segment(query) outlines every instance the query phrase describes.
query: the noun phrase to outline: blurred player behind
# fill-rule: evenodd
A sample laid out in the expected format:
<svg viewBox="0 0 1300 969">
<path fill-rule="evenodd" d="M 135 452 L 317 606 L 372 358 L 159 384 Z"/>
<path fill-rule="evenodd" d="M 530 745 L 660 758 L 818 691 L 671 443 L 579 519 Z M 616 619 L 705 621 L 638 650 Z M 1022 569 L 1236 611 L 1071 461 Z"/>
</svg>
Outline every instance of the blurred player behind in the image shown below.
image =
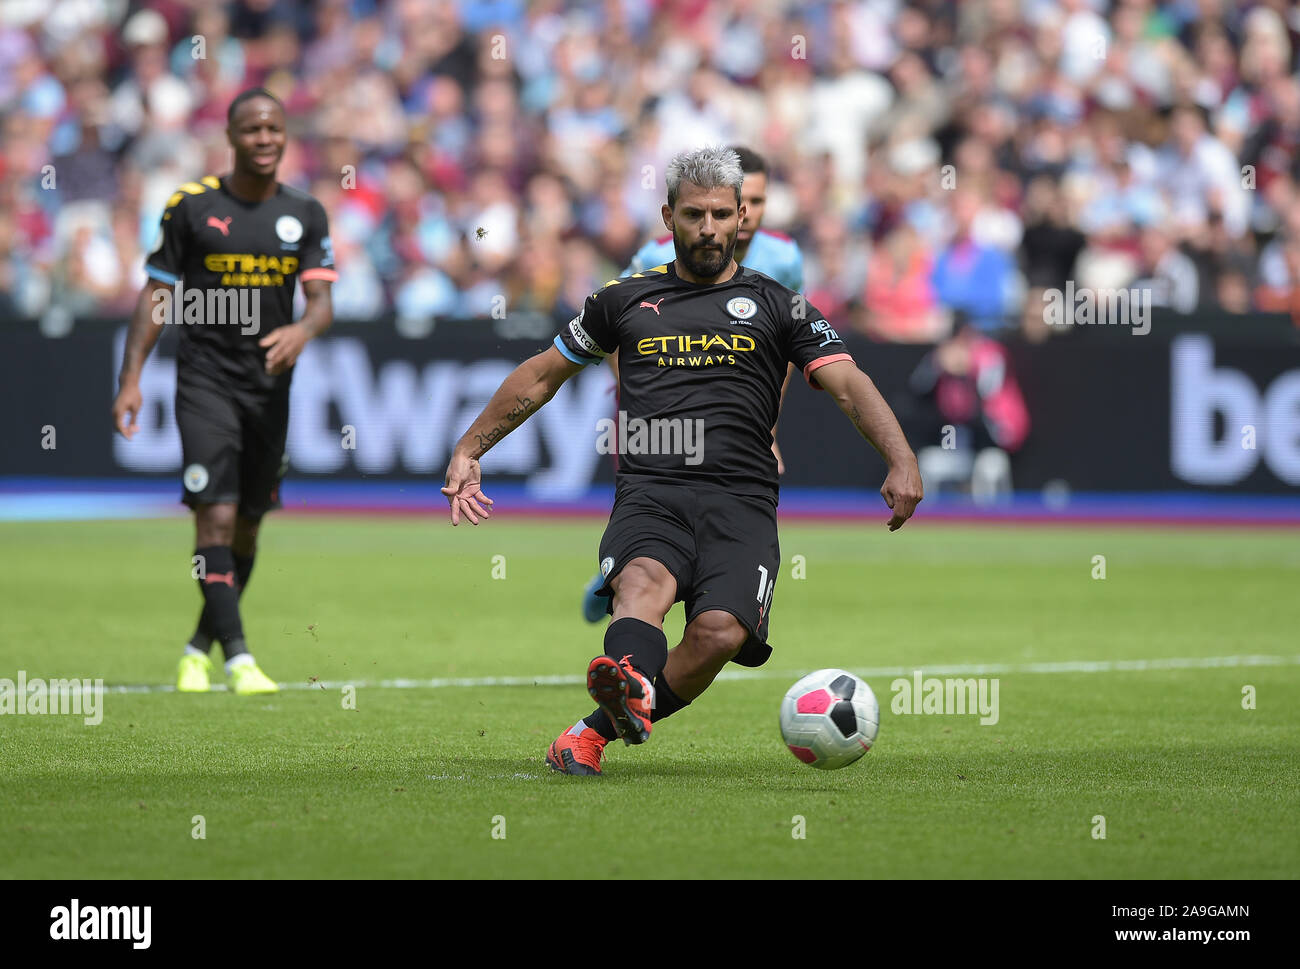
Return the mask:
<svg viewBox="0 0 1300 969">
<path fill-rule="evenodd" d="M 180 325 L 175 410 L 183 448 L 182 501 L 196 513 L 195 570 L 204 604 L 196 630 L 179 662 L 177 690 L 199 693 L 210 689 L 211 642 L 221 640 L 232 688 L 238 694 L 275 693 L 279 687 L 262 672 L 247 649 L 238 602 L 252 572 L 261 517 L 279 504 L 279 485 L 284 472 L 291 371 L 306 342 L 327 330 L 332 320 L 330 285 L 336 278 L 325 210 L 312 196 L 277 182 L 277 170 L 286 145 L 285 113 L 279 100 L 261 88 L 238 94 L 229 107 L 227 137 L 234 151 L 233 173 L 224 177 L 207 176 L 181 186 L 166 205 L 157 245 L 146 261 L 147 280 L 131 321 L 113 411 L 114 427 L 129 440 L 136 433 L 141 402 L 140 373 L 168 318 Z M 295 284 L 301 280 L 307 304 L 301 319 L 292 321 Z M 181 291 L 181 301 L 171 306 L 174 287 Z"/>
</svg>

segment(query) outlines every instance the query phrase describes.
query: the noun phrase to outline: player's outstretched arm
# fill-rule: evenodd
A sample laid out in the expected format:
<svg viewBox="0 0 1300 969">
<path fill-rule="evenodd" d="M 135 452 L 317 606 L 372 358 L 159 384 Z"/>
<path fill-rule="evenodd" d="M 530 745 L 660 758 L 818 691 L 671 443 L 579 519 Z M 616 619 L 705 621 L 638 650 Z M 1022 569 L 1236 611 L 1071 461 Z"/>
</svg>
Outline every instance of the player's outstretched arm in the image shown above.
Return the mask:
<svg viewBox="0 0 1300 969">
<path fill-rule="evenodd" d="M 441 492 L 449 498 L 451 525 L 458 525 L 462 514 L 473 524 L 489 517 L 492 500 L 482 493 L 479 459 L 489 450 L 553 397 L 563 383 L 584 368 L 569 360 L 552 346 L 522 363 L 506 379 L 454 448 Z"/>
<path fill-rule="evenodd" d="M 849 360 L 841 360 L 822 366 L 815 371 L 814 380 L 829 393 L 863 436 L 881 455 L 889 469 L 880 493 L 894 514 L 888 523 L 891 531 L 897 530 L 908 519 L 923 496 L 923 486 L 916 459 L 895 416 L 868 376 Z"/>
<path fill-rule="evenodd" d="M 114 429 L 130 440 L 138 429 L 138 415 L 142 407 L 142 397 L 139 387 L 139 381 L 145 361 L 158 340 L 169 313 L 172 285 L 149 278 L 142 288 L 129 327 L 122 364 L 119 374 L 119 389 L 112 406 Z"/>
</svg>

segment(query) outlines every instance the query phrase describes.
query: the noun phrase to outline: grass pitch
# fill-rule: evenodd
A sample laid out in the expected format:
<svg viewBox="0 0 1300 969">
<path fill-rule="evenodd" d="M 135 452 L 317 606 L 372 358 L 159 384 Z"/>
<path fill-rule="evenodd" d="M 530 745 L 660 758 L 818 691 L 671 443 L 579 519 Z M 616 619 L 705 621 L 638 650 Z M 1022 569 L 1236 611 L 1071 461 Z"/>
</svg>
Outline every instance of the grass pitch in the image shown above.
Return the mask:
<svg viewBox="0 0 1300 969">
<path fill-rule="evenodd" d="M 580 680 L 604 629 L 581 622 L 577 601 L 593 569 L 600 524 L 532 523 L 502 514 L 483 527 L 450 529 L 443 519 L 269 518 L 243 613 L 251 647 L 267 673 L 292 688 L 270 699 L 165 692 L 201 603 L 188 569 L 193 537 L 188 520 L 0 524 L 0 677 L 95 678 L 141 690 L 106 694 L 98 727 L 75 716 L 0 716 L 0 876 L 21 878 L 538 877 L 799 877 L 1294 878 L 1300 875 L 1300 731 L 1299 544 L 1294 533 L 1150 530 L 959 528 L 914 522 L 892 536 L 878 523 L 822 527 L 786 524 L 771 629 L 776 655 L 758 677 L 722 679 L 693 706 L 659 725 L 644 748 L 610 747 L 602 780 L 553 776 L 542 763 L 547 744 L 592 707 Z M 856 764 L 834 773 L 810 770 L 783 749 L 775 723 L 780 697 L 800 673 L 832 665 L 865 672 L 883 711 L 877 747 Z M 999 722 L 985 727 L 974 716 L 894 714 L 890 684 L 897 672 L 983 666 L 999 680 Z M 633 850 L 593 859 L 583 846 L 605 832 Z M 530 685 L 464 685 L 465 679 L 519 677 Z M 681 635 L 681 606 L 668 617 L 669 644 Z M 1255 709 L 1243 709 L 1244 688 L 1254 687 Z M 355 709 L 346 709 L 344 686 L 355 686 Z M 400 683 L 457 680 L 437 688 Z"/>
</svg>

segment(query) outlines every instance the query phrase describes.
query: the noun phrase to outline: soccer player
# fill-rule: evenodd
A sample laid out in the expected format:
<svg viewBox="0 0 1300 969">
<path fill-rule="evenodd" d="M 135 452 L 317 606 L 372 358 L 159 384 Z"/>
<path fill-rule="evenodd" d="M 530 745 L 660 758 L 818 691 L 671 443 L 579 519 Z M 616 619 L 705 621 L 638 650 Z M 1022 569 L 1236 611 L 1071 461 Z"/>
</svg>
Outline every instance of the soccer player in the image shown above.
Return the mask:
<svg viewBox="0 0 1300 969">
<path fill-rule="evenodd" d="M 451 524 L 489 518 L 493 501 L 483 494 L 479 457 L 547 402 L 568 378 L 617 350 L 621 354 L 620 397 L 628 434 L 620 459 L 614 507 L 600 545 L 600 568 L 612 597 L 612 620 L 605 629 L 604 650 L 588 666 L 587 685 L 598 709 L 559 735 L 545 757 L 552 769 L 569 774 L 600 775 L 605 745 L 618 736 L 630 745 L 646 742 L 654 724 L 700 697 L 727 662 L 759 667 L 772 653 L 766 639 L 780 558 L 776 522 L 778 482 L 770 436 L 787 362 L 795 364 L 814 388 L 825 390 L 889 466 L 881 493 L 893 513 L 887 525 L 894 531 L 906 523 L 923 494 L 917 462 L 894 416 L 868 376 L 857 368 L 830 322 L 788 288 L 734 262 L 736 238 L 745 214 L 741 198 L 742 172 L 734 151 L 706 148 L 677 155 L 669 165 L 663 219 L 675 240 L 675 261 L 604 285 L 548 349 L 525 361 L 507 378 L 455 447 L 442 491 L 449 497 Z M 669 651 L 662 620 L 676 600 L 685 602 L 687 621 L 682 641 Z"/>
<path fill-rule="evenodd" d="M 146 261 L 147 277 L 130 325 L 113 412 L 114 427 L 129 440 L 137 432 L 142 399 L 138 381 L 145 359 L 160 336 L 169 305 L 180 328 L 175 409 L 184 457 L 182 501 L 195 511 L 195 569 L 204 603 L 197 627 L 179 663 L 177 689 L 188 693 L 210 689 L 211 642 L 220 640 L 233 692 L 240 694 L 277 693 L 278 685 L 261 671 L 247 647 L 238 603 L 254 567 L 258 529 L 264 513 L 279 506 L 279 485 L 284 472 L 290 383 L 294 364 L 306 343 L 332 325 L 330 284 L 337 279 L 325 211 L 317 199 L 277 181 L 277 170 L 286 145 L 285 113 L 279 101 L 263 88 L 241 92 L 229 106 L 227 136 L 234 153 L 233 173 L 220 178 L 210 175 L 181 186 L 165 207 L 157 245 Z M 295 285 L 302 282 L 306 308 L 297 323 L 292 320 Z"/>
<path fill-rule="evenodd" d="M 801 292 L 803 288 L 803 258 L 797 243 L 785 235 L 761 228 L 766 206 L 768 187 L 768 168 L 766 160 L 758 153 L 744 146 L 730 146 L 739 158 L 744 177 L 741 190 L 741 198 L 745 213 L 739 227 L 734 255 L 736 262 L 770 276 L 791 290 Z M 673 261 L 676 256 L 674 238 L 671 233 L 647 242 L 633 257 L 630 265 L 623 275 L 627 276 Z M 604 577 L 597 573 L 584 588 L 582 611 L 587 622 L 595 623 L 608 614 L 609 598 L 598 594 L 604 583 Z M 778 463 L 778 474 L 784 472 L 783 460 L 776 439 L 776 426 L 774 422 L 772 447 Z M 607 358 L 615 380 L 618 381 L 617 362 L 618 356 L 616 351 Z M 791 366 L 780 391 L 782 403 L 793 370 Z"/>
</svg>

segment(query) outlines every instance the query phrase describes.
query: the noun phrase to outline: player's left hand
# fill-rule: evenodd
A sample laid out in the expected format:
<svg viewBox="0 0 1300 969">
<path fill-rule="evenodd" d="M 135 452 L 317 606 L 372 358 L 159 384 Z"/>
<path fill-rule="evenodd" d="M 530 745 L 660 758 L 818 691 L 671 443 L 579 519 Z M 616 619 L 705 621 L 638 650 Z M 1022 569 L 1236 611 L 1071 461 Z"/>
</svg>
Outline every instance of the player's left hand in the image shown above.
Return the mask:
<svg viewBox="0 0 1300 969">
<path fill-rule="evenodd" d="M 472 524 L 477 525 L 481 518 L 485 520 L 490 517 L 493 501 L 481 491 L 481 468 L 477 460 L 462 454 L 453 454 L 445 476 L 446 485 L 440 490 L 449 499 L 451 524 L 458 525 L 462 516 L 466 517 Z"/>
<path fill-rule="evenodd" d="M 917 463 L 914 459 L 909 462 L 891 468 L 880 492 L 886 503 L 894 513 L 888 524 L 890 531 L 894 531 L 901 527 L 912 515 L 916 506 L 923 497 L 923 486 Z"/>
<path fill-rule="evenodd" d="M 778 476 L 783 475 L 785 468 L 781 451 L 774 436 L 771 448 L 777 462 Z"/>
<path fill-rule="evenodd" d="M 259 341 L 259 347 L 268 348 L 265 359 L 265 370 L 270 375 L 278 375 L 293 366 L 309 339 L 305 329 L 299 324 L 293 324 L 273 330 Z"/>
</svg>

